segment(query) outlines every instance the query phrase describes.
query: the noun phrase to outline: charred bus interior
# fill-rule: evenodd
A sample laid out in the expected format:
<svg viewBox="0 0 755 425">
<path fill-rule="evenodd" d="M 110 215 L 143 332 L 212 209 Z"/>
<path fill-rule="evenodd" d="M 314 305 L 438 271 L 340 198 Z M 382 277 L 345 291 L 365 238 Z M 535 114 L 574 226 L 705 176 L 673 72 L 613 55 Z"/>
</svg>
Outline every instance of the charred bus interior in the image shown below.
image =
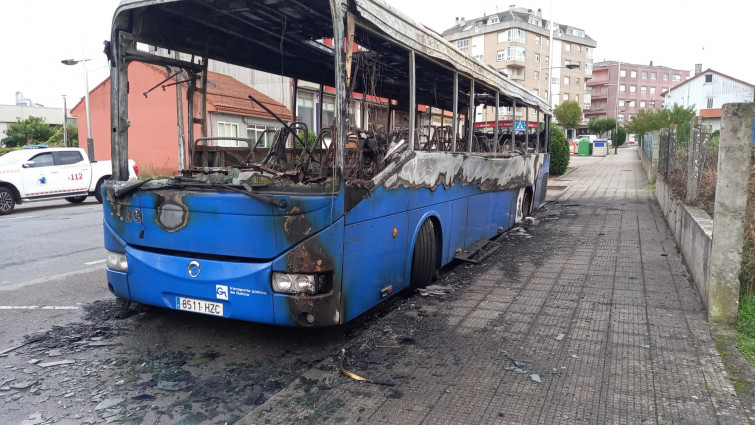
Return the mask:
<svg viewBox="0 0 755 425">
<path fill-rule="evenodd" d="M 400 162 L 415 152 L 438 152 L 504 158 L 547 152 L 549 117 L 539 112 L 548 108 L 537 98 L 524 99 L 505 95 L 495 88 L 495 82 L 526 92 L 503 77 L 498 81 L 478 81 L 457 64 L 446 62 L 431 50 L 443 46 L 436 40 L 422 40 L 428 34 L 404 34 L 412 43 L 426 47 L 428 58 L 390 40 L 400 38 L 393 31 L 401 26 L 401 16 L 384 15 L 396 21 L 382 27 L 373 10 L 360 10 L 360 1 L 264 1 L 184 1 L 179 9 L 170 2 L 135 2 L 133 13 L 119 13 L 114 23 L 113 42 L 107 49 L 113 65 L 114 94 L 113 98 L 113 158 L 120 169 L 128 151 L 128 100 L 126 95 L 129 63 L 136 60 L 164 68 L 166 77 L 155 86 L 177 84 L 186 89 L 185 101 L 190 119 L 185 119 L 188 150 L 181 174 L 162 181 L 137 183 L 143 189 L 182 185 L 207 186 L 214 190 L 253 191 L 337 192 L 343 183 L 364 188 L 392 163 Z M 280 124 L 277 131 L 266 130 L 257 139 L 233 138 L 237 146 L 223 146 L 223 137 L 212 135 L 207 122 L 206 101 L 209 59 L 292 78 L 294 106 L 299 80 L 319 83 L 321 94 L 328 90 L 342 97 L 347 109 L 335 112 L 344 116 L 342 129 L 319 122 L 315 129 L 300 121 L 282 119 L 251 95 L 247 100 L 252 107 L 266 109 Z M 499 108 L 510 107 L 529 122 L 531 110 L 545 122 L 542 130 L 516 134 L 495 128 L 474 130 L 477 108 L 492 108 L 497 121 Z M 345 8 L 343 67 L 345 91 L 337 91 L 334 45 L 339 48 L 330 10 L 331 4 Z M 138 43 L 182 54 L 160 55 L 136 48 Z M 472 69 L 486 66 L 470 58 Z M 133 191 L 133 183 L 115 195 Z M 262 140 L 273 140 L 266 147 Z"/>
</svg>

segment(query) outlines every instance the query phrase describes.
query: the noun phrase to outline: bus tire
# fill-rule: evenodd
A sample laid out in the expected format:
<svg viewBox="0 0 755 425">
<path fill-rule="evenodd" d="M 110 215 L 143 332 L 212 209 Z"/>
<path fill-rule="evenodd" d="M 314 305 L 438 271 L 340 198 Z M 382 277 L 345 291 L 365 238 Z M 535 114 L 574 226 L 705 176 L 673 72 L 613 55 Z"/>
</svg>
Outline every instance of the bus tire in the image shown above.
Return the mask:
<svg viewBox="0 0 755 425">
<path fill-rule="evenodd" d="M 424 221 L 419 230 L 414 246 L 410 282 L 411 288 L 421 288 L 425 287 L 431 283 L 435 270 L 435 251 L 436 247 L 434 225 L 430 219 Z"/>
</svg>

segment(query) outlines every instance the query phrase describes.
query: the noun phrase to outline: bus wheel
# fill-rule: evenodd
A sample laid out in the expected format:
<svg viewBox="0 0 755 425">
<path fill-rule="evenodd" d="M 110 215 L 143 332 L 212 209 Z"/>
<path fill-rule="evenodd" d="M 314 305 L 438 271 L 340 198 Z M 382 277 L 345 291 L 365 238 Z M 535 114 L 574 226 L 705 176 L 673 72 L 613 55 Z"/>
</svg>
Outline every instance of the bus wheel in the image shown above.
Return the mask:
<svg viewBox="0 0 755 425">
<path fill-rule="evenodd" d="M 428 219 L 424 221 L 419 230 L 414 247 L 412 263 L 410 285 L 414 288 L 422 288 L 431 283 L 435 270 L 435 251 L 436 247 L 434 227 L 432 221 Z"/>
</svg>

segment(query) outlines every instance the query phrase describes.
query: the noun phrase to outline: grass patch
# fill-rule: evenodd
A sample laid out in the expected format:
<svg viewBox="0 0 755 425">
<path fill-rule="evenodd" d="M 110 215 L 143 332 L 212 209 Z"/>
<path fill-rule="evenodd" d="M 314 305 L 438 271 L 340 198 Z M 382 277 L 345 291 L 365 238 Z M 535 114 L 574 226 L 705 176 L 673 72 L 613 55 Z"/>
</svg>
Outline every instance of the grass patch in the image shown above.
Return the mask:
<svg viewBox="0 0 755 425">
<path fill-rule="evenodd" d="M 651 182 L 653 183 L 650 183 L 647 187 L 651 189 L 652 190 L 656 190 L 656 182 Z"/>
<path fill-rule="evenodd" d="M 744 293 L 740 298 L 738 320 L 736 326 L 737 335 L 736 340 L 737 347 L 742 355 L 747 359 L 749 363 L 755 365 L 755 294 Z"/>
</svg>

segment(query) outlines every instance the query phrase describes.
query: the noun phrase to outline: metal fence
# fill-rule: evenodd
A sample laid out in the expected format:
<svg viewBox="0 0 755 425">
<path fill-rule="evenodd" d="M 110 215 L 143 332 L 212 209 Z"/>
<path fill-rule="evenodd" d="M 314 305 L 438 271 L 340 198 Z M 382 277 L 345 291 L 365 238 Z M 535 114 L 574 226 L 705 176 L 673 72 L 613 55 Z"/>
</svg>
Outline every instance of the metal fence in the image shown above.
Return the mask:
<svg viewBox="0 0 755 425">
<path fill-rule="evenodd" d="M 652 158 L 654 138 L 654 134 L 645 134 L 642 141 L 642 147 L 644 154 L 648 161 L 652 162 Z"/>
<path fill-rule="evenodd" d="M 657 133 L 659 146 L 658 153 L 658 178 L 662 178 L 669 186 L 676 198 L 684 200 L 687 205 L 697 206 L 702 208 L 712 215 L 715 196 L 715 191 L 717 160 L 717 143 L 711 144 L 711 131 L 710 126 L 703 126 L 694 121 L 689 129 L 689 135 L 685 134 L 680 141 L 680 132 L 676 126 L 661 130 Z"/>
</svg>

